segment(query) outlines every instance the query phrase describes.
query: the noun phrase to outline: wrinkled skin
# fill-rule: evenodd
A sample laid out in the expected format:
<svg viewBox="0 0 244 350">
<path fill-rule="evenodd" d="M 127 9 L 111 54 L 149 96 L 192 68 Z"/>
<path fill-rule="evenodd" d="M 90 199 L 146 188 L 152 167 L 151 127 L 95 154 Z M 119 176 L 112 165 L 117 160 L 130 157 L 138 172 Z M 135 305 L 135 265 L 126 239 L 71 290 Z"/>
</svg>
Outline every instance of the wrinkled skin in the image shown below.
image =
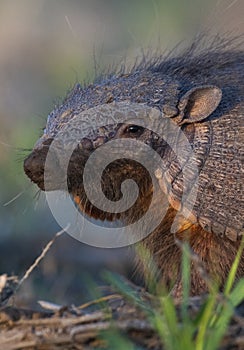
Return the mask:
<svg viewBox="0 0 244 350">
<path fill-rule="evenodd" d="M 218 280 L 219 284 L 223 286 L 238 249 L 243 231 L 243 156 L 244 122 L 243 103 L 244 55 L 242 51 L 233 51 L 216 42 L 216 47 L 197 54 L 191 50 L 176 59 L 162 60 L 154 64 L 135 67 L 129 74 L 116 75 L 82 89 L 78 84 L 71 92 L 61 106 L 55 109 L 49 116 L 44 134 L 25 161 L 24 168 L 27 176 L 43 190 L 63 189 L 62 170 L 57 159 L 52 157 L 57 176 L 50 180 L 49 188 L 44 187 L 44 167 L 46 156 L 53 139 L 68 123 L 80 113 L 100 105 L 125 102 L 143 104 L 160 110 L 164 116 L 171 119 L 187 137 L 194 153 L 193 158 L 187 160 L 186 164 L 194 160 L 198 170 L 198 193 L 189 217 L 182 216 L 175 236 L 171 232 L 171 226 L 177 213 L 181 210 L 183 183 L 182 172 L 176 155 L 162 138 L 148 129 L 129 124 L 104 124 L 103 128 L 88 128 L 86 136 L 80 140 L 70 159 L 67 176 L 68 190 L 81 211 L 96 219 L 113 221 L 120 220 L 126 224 L 136 221 L 146 212 L 150 204 L 153 190 L 151 180 L 147 170 L 135 161 L 126 159 L 119 159 L 109 165 L 105 170 L 102 177 L 102 186 L 104 193 L 108 199 L 115 201 L 121 199 L 121 184 L 126 179 L 132 179 L 137 182 L 139 189 L 139 196 L 134 206 L 122 213 L 117 214 L 104 212 L 92 205 L 87 198 L 82 182 L 85 163 L 89 157 L 96 149 L 110 140 L 123 138 L 140 140 L 154 149 L 163 158 L 166 179 L 157 176 L 161 191 L 165 193 L 170 205 L 166 216 L 162 219 L 161 223 L 143 242 L 155 263 L 156 270 L 146 268 L 147 262 L 141 257 L 140 268 L 151 272 L 154 277 L 173 287 L 172 292 L 175 296 L 181 295 L 182 284 L 180 276 L 181 250 L 175 240 L 188 241 L 192 250 L 198 257 L 198 263 L 192 264 L 191 279 L 191 294 L 195 295 L 207 291 L 207 286 L 199 265 L 203 264 L 207 272 Z M 237 274 L 237 278 L 244 276 L 244 256 L 242 256 Z M 189 183 L 194 187 L 194 182 L 189 171 Z M 158 205 L 166 205 L 160 201 L 160 195 Z M 69 138 L 69 129 L 67 129 L 67 141 Z"/>
</svg>

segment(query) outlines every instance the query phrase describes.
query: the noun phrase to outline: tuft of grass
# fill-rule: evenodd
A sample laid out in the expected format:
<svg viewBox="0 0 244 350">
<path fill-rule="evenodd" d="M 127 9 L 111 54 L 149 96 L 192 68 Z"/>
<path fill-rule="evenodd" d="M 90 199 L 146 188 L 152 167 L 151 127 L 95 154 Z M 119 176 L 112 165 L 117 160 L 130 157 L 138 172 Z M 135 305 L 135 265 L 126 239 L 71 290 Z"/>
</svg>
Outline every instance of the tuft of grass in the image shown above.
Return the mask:
<svg viewBox="0 0 244 350">
<path fill-rule="evenodd" d="M 163 345 L 165 350 L 217 350 L 225 334 L 231 319 L 235 312 L 235 307 L 244 300 L 244 278 L 235 283 L 235 278 L 237 270 L 244 248 L 244 236 L 234 262 L 231 269 L 223 292 L 221 294 L 214 280 L 208 295 L 202 297 L 201 305 L 198 311 L 193 313 L 189 306 L 191 302 L 190 293 L 190 275 L 191 255 L 189 246 L 185 243 L 182 247 L 182 270 L 183 294 L 181 303 L 177 306 L 172 296 L 165 289 L 157 296 L 159 300 L 159 307 L 153 307 L 143 300 L 140 297 L 135 291 L 118 276 L 107 273 L 106 278 L 114 287 L 130 301 L 142 309 L 158 335 Z M 153 282 L 149 285 L 156 285 Z"/>
</svg>

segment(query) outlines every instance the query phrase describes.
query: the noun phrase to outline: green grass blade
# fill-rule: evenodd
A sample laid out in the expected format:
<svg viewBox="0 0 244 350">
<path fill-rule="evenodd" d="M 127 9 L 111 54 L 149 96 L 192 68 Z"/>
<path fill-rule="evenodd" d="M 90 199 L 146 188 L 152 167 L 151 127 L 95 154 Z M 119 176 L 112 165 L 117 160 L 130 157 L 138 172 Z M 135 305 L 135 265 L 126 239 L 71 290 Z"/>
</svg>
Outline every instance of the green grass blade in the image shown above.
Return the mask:
<svg viewBox="0 0 244 350">
<path fill-rule="evenodd" d="M 189 321 L 189 315 L 187 311 L 189 299 L 190 291 L 190 283 L 191 285 L 190 272 L 191 265 L 190 256 L 190 249 L 188 244 L 184 244 L 182 248 L 182 277 L 183 297 L 181 310 L 182 314 L 183 322 L 188 323 Z"/>
<path fill-rule="evenodd" d="M 232 287 L 234 283 L 237 271 L 238 266 L 240 262 L 244 247 L 244 235 L 243 237 L 239 248 L 234 262 L 232 265 L 225 287 L 224 291 L 224 295 L 228 296 Z"/>
</svg>

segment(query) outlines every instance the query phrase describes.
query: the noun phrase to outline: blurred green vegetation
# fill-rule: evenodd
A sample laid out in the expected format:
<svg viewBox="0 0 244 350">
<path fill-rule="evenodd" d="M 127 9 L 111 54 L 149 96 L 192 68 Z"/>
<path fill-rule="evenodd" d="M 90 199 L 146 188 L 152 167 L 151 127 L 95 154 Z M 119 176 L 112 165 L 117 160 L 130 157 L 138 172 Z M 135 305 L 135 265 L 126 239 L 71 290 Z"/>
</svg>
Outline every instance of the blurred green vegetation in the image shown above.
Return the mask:
<svg viewBox="0 0 244 350">
<path fill-rule="evenodd" d="M 216 281 L 212 280 L 209 276 L 205 275 L 205 281 L 208 285 L 209 293 L 203 296 L 197 308 L 195 304 L 195 312 L 192 312 L 193 300 L 197 301 L 197 297 L 193 298 L 190 297 L 190 268 L 193 257 L 190 247 L 186 243 L 181 246 L 182 252 L 182 273 L 183 293 L 182 300 L 175 301 L 167 288 L 154 280 L 150 281 L 149 285 L 154 286 L 157 284 L 157 292 L 154 288 L 150 291 L 157 297 L 153 300 L 141 297 L 139 293 L 120 276 L 109 273 L 111 272 L 106 273 L 105 277 L 109 283 L 113 286 L 114 290 L 125 296 L 130 303 L 136 306 L 143 312 L 161 341 L 163 348 L 167 350 L 216 350 L 220 348 L 222 340 L 231 321 L 237 313 L 236 308 L 241 305 L 244 299 L 244 278 L 240 279 L 236 284 L 235 282 L 236 272 L 242 256 L 244 245 L 244 236 L 230 271 L 223 291 L 220 291 Z M 137 348 L 131 341 L 112 328 L 103 335 L 109 348 L 115 348 L 117 338 L 118 344 L 116 348 L 121 349 L 135 349 Z M 224 342 L 224 348 L 229 349 L 231 340 L 228 345 Z M 152 273 L 148 270 L 148 276 Z M 145 254 L 142 249 L 141 253 Z"/>
</svg>

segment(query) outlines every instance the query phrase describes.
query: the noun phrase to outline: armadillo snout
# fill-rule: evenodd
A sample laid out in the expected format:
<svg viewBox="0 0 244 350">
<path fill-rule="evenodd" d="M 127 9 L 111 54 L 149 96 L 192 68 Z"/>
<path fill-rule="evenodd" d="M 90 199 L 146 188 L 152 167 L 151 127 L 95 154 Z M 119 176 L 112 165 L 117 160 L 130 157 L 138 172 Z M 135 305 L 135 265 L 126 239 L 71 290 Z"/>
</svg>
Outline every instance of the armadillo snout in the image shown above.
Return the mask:
<svg viewBox="0 0 244 350">
<path fill-rule="evenodd" d="M 33 182 L 38 185 L 38 187 L 42 190 L 46 189 L 45 188 L 44 183 L 44 171 L 45 163 L 50 144 L 51 144 L 52 140 L 53 139 L 48 139 L 43 142 L 39 141 L 36 145 L 33 150 L 30 154 L 24 161 L 24 170 L 26 174 L 31 180 Z"/>
</svg>

